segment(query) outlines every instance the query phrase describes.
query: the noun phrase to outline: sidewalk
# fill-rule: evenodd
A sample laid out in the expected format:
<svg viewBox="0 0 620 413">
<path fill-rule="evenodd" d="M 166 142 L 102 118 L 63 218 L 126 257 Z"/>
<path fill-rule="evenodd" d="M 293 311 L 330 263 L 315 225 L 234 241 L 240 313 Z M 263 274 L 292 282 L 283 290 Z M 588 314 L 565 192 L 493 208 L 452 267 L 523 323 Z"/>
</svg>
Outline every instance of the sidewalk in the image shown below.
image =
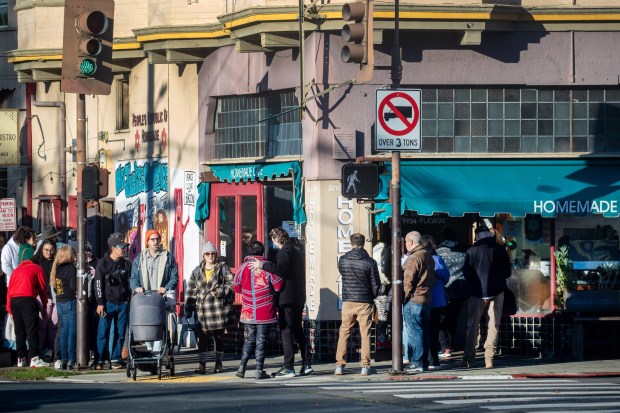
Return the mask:
<svg viewBox="0 0 620 413">
<path fill-rule="evenodd" d="M 497 357 L 494 369 L 485 369 L 483 358 L 479 357 L 474 368 L 464 369 L 454 368 L 460 359 L 457 355 L 443 361 L 442 370 L 425 372 L 413 375 L 390 375 L 391 361 L 383 361 L 372 364 L 377 373 L 369 376 L 360 376 L 360 367 L 358 362 L 350 363 L 347 367 L 343 376 L 334 376 L 335 363 L 314 363 L 313 368 L 316 372 L 311 376 L 292 379 L 269 379 L 268 382 L 284 380 L 309 380 L 313 377 L 320 377 L 321 382 L 400 380 L 476 379 L 492 380 L 499 379 L 517 379 L 557 377 L 620 377 L 620 359 L 575 361 L 567 360 L 540 359 L 510 356 Z M 196 375 L 193 370 L 197 367 L 198 354 L 196 350 L 182 350 L 179 355 L 175 354 L 175 377 L 170 377 L 167 369 L 162 370 L 162 382 L 172 383 L 177 382 L 184 383 L 193 382 L 197 383 L 218 381 L 254 383 L 254 360 L 251 358 L 244 380 L 235 376 L 239 363 L 239 355 L 226 355 L 224 362 L 225 373 L 219 374 L 211 374 L 214 362 L 214 353 L 208 353 L 207 375 Z M 67 377 L 51 377 L 46 380 L 60 382 L 81 382 L 116 383 L 132 381 L 126 374 L 125 370 L 105 370 L 96 374 L 88 373 Z M 267 357 L 264 369 L 270 374 L 281 368 L 282 356 Z M 137 376 L 138 381 L 158 381 L 156 376 L 151 376 L 148 372 L 138 371 Z M 299 371 L 300 366 L 296 364 L 295 369 Z"/>
</svg>

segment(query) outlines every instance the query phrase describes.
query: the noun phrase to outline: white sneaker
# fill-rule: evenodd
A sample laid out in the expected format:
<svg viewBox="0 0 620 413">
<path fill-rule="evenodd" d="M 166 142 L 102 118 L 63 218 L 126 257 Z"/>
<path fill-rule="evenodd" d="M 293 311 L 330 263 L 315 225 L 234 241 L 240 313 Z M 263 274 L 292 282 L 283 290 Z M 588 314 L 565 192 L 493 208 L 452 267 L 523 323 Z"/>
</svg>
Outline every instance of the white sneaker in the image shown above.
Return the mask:
<svg viewBox="0 0 620 413">
<path fill-rule="evenodd" d="M 370 366 L 363 366 L 361 369 L 361 373 L 359 373 L 363 376 L 367 376 L 373 373 Z"/>
<path fill-rule="evenodd" d="M 31 359 L 30 367 L 33 368 L 48 367 L 49 365 L 50 364 L 46 362 L 41 359 L 41 358 L 37 356 Z"/>
<path fill-rule="evenodd" d="M 339 365 L 337 365 L 334 374 L 339 376 L 344 374 L 344 370 L 345 366 Z"/>
<path fill-rule="evenodd" d="M 26 367 L 27 359 L 26 357 L 19 357 L 17 363 L 17 367 Z"/>
<path fill-rule="evenodd" d="M 54 364 L 54 368 L 59 370 L 62 369 L 62 362 L 61 360 L 57 360 Z"/>
</svg>

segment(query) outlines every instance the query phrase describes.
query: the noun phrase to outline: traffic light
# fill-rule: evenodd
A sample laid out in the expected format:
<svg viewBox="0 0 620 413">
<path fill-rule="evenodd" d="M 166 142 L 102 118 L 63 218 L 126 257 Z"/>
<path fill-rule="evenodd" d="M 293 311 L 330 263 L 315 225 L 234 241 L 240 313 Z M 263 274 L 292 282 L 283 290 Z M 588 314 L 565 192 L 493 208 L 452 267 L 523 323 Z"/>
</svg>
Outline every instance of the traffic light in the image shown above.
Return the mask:
<svg viewBox="0 0 620 413">
<path fill-rule="evenodd" d="M 95 200 L 99 199 L 100 194 L 99 192 L 100 182 L 99 175 L 100 177 L 100 172 L 99 168 L 95 165 L 89 165 L 84 167 L 82 171 L 82 196 L 84 200 Z"/>
<path fill-rule="evenodd" d="M 66 93 L 72 93 L 106 95 L 110 94 L 113 75 L 111 66 L 112 54 L 114 7 L 114 0 L 65 0 L 62 73 L 61 90 Z"/>
<path fill-rule="evenodd" d="M 342 62 L 347 63 L 372 64 L 371 53 L 373 49 L 373 0 L 366 0 L 350 3 L 345 3 L 342 8 L 342 19 L 348 23 L 343 26 L 341 32 L 341 36 L 346 43 L 341 52 Z"/>
<path fill-rule="evenodd" d="M 346 164 L 342 166 L 341 185 L 341 192 L 343 196 L 349 199 L 355 198 L 372 199 L 378 196 L 379 192 L 379 166 L 371 163 L 365 164 Z"/>
</svg>

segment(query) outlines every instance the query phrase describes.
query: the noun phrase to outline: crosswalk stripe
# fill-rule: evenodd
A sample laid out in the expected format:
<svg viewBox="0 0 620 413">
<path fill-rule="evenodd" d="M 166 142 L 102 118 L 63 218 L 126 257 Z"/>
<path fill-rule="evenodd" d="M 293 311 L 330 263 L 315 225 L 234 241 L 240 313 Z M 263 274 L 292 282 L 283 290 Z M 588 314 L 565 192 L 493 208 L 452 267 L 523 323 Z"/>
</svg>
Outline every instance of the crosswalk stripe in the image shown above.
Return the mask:
<svg viewBox="0 0 620 413">
<path fill-rule="evenodd" d="M 324 379 L 317 377 L 315 381 L 311 382 L 307 379 L 300 381 L 296 381 L 286 382 L 285 386 L 296 387 L 316 386 L 316 382 L 320 382 L 325 389 L 344 390 L 348 390 L 354 388 L 370 388 L 387 387 L 391 388 L 400 387 L 425 387 L 444 386 L 448 383 L 450 386 L 457 385 L 469 385 L 474 386 L 478 384 L 490 385 L 489 381 L 484 380 L 478 381 L 465 381 L 457 380 L 441 381 L 435 380 L 426 382 L 406 381 L 374 382 L 367 382 L 361 383 L 357 382 L 347 383 L 340 382 L 326 383 Z M 514 386 L 531 385 L 531 380 L 508 380 L 500 382 L 493 382 L 493 386 Z M 559 380 L 545 380 L 544 383 L 551 384 L 576 383 L 576 381 L 571 379 L 561 379 Z M 598 384 L 586 384 L 595 386 Z"/>
<path fill-rule="evenodd" d="M 556 403 L 536 404 L 535 408 L 548 408 L 552 409 L 565 408 L 569 409 L 578 408 L 612 407 L 618 407 L 620 402 L 589 402 L 587 403 Z M 490 410 L 510 410 L 527 409 L 533 406 L 530 404 L 509 404 L 511 405 L 491 406 L 479 406 L 482 408 Z"/>
<path fill-rule="evenodd" d="M 603 413 L 603 409 L 609 412 L 620 413 L 620 385 L 615 383 L 585 382 L 570 378 L 566 379 L 525 379 L 521 380 L 509 379 L 495 381 L 481 380 L 402 381 L 354 382 L 288 382 L 283 385 L 293 387 L 304 387 L 311 386 L 328 391 L 344 391 L 362 394 L 390 394 L 394 397 L 402 399 L 410 399 L 429 400 L 435 403 L 450 406 L 476 406 L 483 409 L 495 411 L 512 410 L 526 410 L 531 413 L 533 409 L 540 413 L 546 410 L 569 409 L 573 412 L 580 409 L 596 409 L 597 413 Z"/>
<path fill-rule="evenodd" d="M 501 387 L 492 387 L 491 390 L 483 390 L 486 391 L 496 391 L 493 389 L 498 389 L 497 391 L 508 389 L 512 390 L 509 394 L 516 394 L 514 390 L 538 390 L 557 391 L 561 389 L 582 389 L 584 386 L 577 384 L 561 386 L 544 386 L 531 384 L 527 386 Z M 348 388 L 346 390 L 358 391 L 366 393 L 389 393 L 401 390 L 402 388 L 370 388 L 366 389 Z M 403 388 L 417 393 L 433 392 L 441 389 L 441 395 L 446 396 L 445 392 L 446 386 L 438 386 L 431 388 Z M 479 390 L 481 386 L 456 385 L 458 386 L 448 386 L 453 391 Z M 605 387 L 605 389 L 616 389 L 616 391 L 620 391 L 618 386 L 611 385 L 609 386 L 596 386 L 596 390 L 601 390 L 601 387 Z M 334 388 L 321 388 L 326 390 L 329 389 L 333 390 Z"/>
<path fill-rule="evenodd" d="M 484 397 L 486 398 L 494 396 L 509 396 L 513 395 L 517 396 L 522 395 L 550 396 L 559 394 L 557 393 L 550 393 L 549 391 L 529 391 L 525 392 L 503 391 L 495 391 L 492 389 L 489 390 L 472 392 L 459 392 L 457 397 Z M 417 393 L 413 394 L 394 394 L 395 397 L 410 399 L 440 399 L 446 397 L 445 391 L 440 393 L 427 393 L 421 394 Z M 581 395 L 585 396 L 596 395 L 613 395 L 620 397 L 618 389 L 610 391 L 595 392 L 585 391 L 575 391 L 571 390 L 570 395 Z M 371 393 L 369 390 L 363 393 Z M 441 399 L 436 402 L 442 403 Z"/>
<path fill-rule="evenodd" d="M 448 405 L 473 404 L 499 403 L 512 402 L 519 402 L 549 400 L 564 400 L 576 398 L 583 400 L 583 395 L 568 394 L 564 395 L 556 395 L 548 394 L 544 397 L 511 397 L 491 398 L 487 396 L 476 398 L 457 400 L 437 400 L 436 403 Z M 601 395 L 597 393 L 588 393 L 588 395 Z M 617 396 L 617 392 L 610 393 Z M 571 412 L 575 413 L 572 409 Z M 597 410 L 597 413 L 601 412 Z"/>
</svg>

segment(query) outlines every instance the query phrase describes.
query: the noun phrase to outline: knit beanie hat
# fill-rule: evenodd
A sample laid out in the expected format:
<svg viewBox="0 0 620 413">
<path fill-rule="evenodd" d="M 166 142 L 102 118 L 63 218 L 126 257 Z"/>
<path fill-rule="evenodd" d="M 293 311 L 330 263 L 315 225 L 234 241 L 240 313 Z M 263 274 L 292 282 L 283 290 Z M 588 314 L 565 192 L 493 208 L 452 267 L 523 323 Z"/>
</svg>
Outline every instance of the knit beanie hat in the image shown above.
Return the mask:
<svg viewBox="0 0 620 413">
<path fill-rule="evenodd" d="M 145 242 L 145 246 L 148 247 L 148 241 L 152 235 L 157 235 L 160 239 L 161 241 L 161 235 L 159 232 L 159 231 L 152 229 L 146 231 Z"/>
</svg>

